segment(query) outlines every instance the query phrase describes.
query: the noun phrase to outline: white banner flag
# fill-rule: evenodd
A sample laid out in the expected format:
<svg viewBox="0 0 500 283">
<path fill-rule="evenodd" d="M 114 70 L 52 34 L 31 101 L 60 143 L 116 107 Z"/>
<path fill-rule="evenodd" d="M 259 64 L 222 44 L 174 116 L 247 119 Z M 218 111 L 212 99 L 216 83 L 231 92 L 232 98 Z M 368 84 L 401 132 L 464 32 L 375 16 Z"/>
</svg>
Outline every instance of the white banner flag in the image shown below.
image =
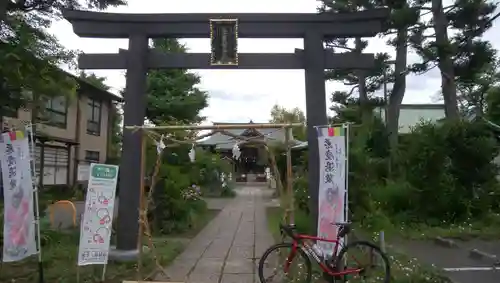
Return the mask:
<svg viewBox="0 0 500 283">
<path fill-rule="evenodd" d="M 21 131 L 17 131 L 0 134 L 0 154 L 2 173 L 4 200 L 3 255 L 2 262 L 11 262 L 18 261 L 37 253 L 35 238 L 33 200 L 33 188 L 32 177 L 30 167 L 30 153 L 28 137 Z"/>
<path fill-rule="evenodd" d="M 335 223 L 347 221 L 345 213 L 346 209 L 345 197 L 347 192 L 346 187 L 346 150 L 345 127 L 336 127 L 334 128 L 317 128 L 318 137 L 320 172 L 318 206 L 319 210 L 318 219 L 318 229 L 317 233 L 319 237 L 330 239 L 337 239 L 338 228 Z M 319 242 L 319 245 L 325 254 L 332 255 L 334 249 L 335 243 Z"/>
<path fill-rule="evenodd" d="M 81 225 L 80 239 L 78 261 L 78 266 L 97 264 L 107 264 L 110 244 L 115 197 L 118 175 L 119 166 L 103 164 L 96 164 L 92 163 L 90 166 L 90 173 L 85 205 L 85 209 Z"/>
</svg>

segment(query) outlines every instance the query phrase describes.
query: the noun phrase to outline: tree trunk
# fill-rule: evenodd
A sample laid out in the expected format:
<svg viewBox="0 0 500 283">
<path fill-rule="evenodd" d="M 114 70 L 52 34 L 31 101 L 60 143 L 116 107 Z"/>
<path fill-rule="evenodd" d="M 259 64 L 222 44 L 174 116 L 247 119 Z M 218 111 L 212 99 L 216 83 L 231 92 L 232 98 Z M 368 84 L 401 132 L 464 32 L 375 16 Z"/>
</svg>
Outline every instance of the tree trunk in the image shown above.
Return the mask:
<svg viewBox="0 0 500 283">
<path fill-rule="evenodd" d="M 432 10 L 434 25 L 434 30 L 435 32 L 438 57 L 438 66 L 441 72 L 442 87 L 442 91 L 445 108 L 445 114 L 447 119 L 458 119 L 459 117 L 457 94 L 456 85 L 454 79 L 454 66 L 452 58 L 452 54 L 447 32 L 448 22 L 443 7 L 442 0 L 432 0 Z"/>
<path fill-rule="evenodd" d="M 7 8 L 10 1 L 11 0 L 0 0 L 0 23 L 2 23 L 7 17 Z M 0 29 L 1 31 L 1 26 Z"/>
<path fill-rule="evenodd" d="M 389 132 L 389 142 L 391 153 L 397 148 L 398 144 L 399 118 L 400 110 L 406 87 L 406 78 L 407 56 L 408 47 L 407 42 L 408 32 L 405 26 L 405 28 L 398 30 L 397 34 L 396 43 L 395 78 L 393 89 L 389 97 L 387 113 L 387 128 Z"/>
<path fill-rule="evenodd" d="M 368 101 L 368 96 L 366 88 L 365 74 L 364 71 L 360 70 L 361 71 L 358 71 L 359 96 L 360 104 L 366 104 Z M 355 53 L 360 54 L 362 53 L 362 41 L 359 37 L 355 39 Z"/>
<path fill-rule="evenodd" d="M 366 84 L 366 78 L 364 69 L 357 71 L 358 83 L 358 88 L 360 108 L 362 121 L 363 123 L 367 123 L 370 118 L 371 120 L 372 114 L 368 104 L 369 102 Z M 360 54 L 362 53 L 362 41 L 359 37 L 355 39 L 355 53 Z"/>
</svg>

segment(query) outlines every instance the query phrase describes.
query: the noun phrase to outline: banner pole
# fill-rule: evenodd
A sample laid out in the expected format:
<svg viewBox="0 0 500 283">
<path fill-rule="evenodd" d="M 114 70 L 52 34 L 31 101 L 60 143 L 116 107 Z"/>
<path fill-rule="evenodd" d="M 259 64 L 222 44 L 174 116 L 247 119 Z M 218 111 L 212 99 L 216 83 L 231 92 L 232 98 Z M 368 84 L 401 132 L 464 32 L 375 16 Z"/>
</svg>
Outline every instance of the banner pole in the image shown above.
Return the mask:
<svg viewBox="0 0 500 283">
<path fill-rule="evenodd" d="M 105 278 L 107 266 L 107 264 L 104 264 L 102 269 L 101 282 L 105 282 Z"/>
<path fill-rule="evenodd" d="M 26 130 L 28 130 L 31 144 L 30 149 L 30 155 L 31 174 L 33 190 L 34 200 L 35 214 L 35 218 L 36 240 L 37 247 L 38 253 L 38 267 L 39 277 L 38 279 L 39 283 L 44 283 L 44 275 L 42 254 L 41 247 L 40 217 L 39 206 L 39 192 L 37 183 L 36 178 L 36 163 L 35 158 L 36 160 L 35 152 L 36 142 L 34 138 L 33 129 L 32 123 L 29 123 Z"/>
<path fill-rule="evenodd" d="M 348 217 L 349 207 L 348 209 L 349 201 L 349 149 L 350 139 L 349 141 L 350 135 L 350 125 L 351 124 L 347 123 L 342 126 L 345 128 L 345 141 L 346 145 L 345 150 L 345 189 L 345 198 L 344 202 L 345 202 L 344 208 L 345 212 L 344 216 L 345 222 L 349 222 L 349 215 Z"/>
</svg>

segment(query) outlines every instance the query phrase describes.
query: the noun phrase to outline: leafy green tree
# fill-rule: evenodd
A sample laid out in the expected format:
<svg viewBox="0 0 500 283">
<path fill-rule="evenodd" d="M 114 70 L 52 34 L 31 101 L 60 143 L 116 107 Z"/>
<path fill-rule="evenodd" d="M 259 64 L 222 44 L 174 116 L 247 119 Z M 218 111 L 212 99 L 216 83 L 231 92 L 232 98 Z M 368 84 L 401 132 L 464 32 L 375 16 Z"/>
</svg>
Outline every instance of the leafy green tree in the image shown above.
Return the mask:
<svg viewBox="0 0 500 283">
<path fill-rule="evenodd" d="M 483 117 L 487 109 L 488 111 L 488 96 L 492 93 L 494 93 L 494 89 L 497 88 L 500 82 L 500 74 L 497 69 L 498 64 L 496 59 L 492 64 L 484 65 L 484 69 L 472 72 L 470 79 L 465 79 L 457 80 L 458 97 L 461 113 L 468 117 Z"/>
<path fill-rule="evenodd" d="M 489 120 L 497 125 L 500 125 L 500 86 L 498 85 L 491 87 L 488 91 L 486 97 L 486 106 L 485 117 Z"/>
<path fill-rule="evenodd" d="M 386 124 L 388 132 L 388 138 L 391 155 L 394 159 L 395 151 L 398 147 L 399 141 L 399 121 L 400 109 L 406 90 L 406 77 L 409 72 L 420 72 L 421 68 L 415 67 L 411 68 L 408 64 L 408 59 L 409 31 L 418 21 L 420 15 L 418 9 L 416 8 L 417 2 L 409 1 L 395 1 L 389 1 L 388 5 L 391 10 L 388 33 L 385 35 L 390 37 L 387 43 L 395 49 L 395 60 L 390 63 L 394 63 L 394 68 L 389 68 L 385 67 L 386 70 L 390 69 L 390 75 L 385 77 L 386 81 L 383 83 L 394 82 L 393 86 L 388 95 L 386 103 L 387 110 L 386 113 Z M 384 1 L 377 1 L 381 4 L 384 4 Z"/>
<path fill-rule="evenodd" d="M 407 58 L 407 28 L 416 21 L 416 17 L 408 12 L 407 5 L 402 2 L 398 5 L 390 2 L 375 0 L 354 1 L 350 0 L 323 0 L 320 11 L 327 12 L 352 12 L 384 6 L 390 6 L 392 12 L 388 31 L 385 35 L 389 36 L 388 44 L 395 48 L 396 56 L 394 61 L 390 61 L 390 56 L 386 53 L 379 53 L 375 55 L 375 67 L 370 70 L 329 70 L 326 77 L 331 80 L 341 81 L 346 85 L 351 87 L 351 91 L 335 91 L 330 98 L 333 103 L 331 110 L 335 111 L 337 115 L 334 120 L 341 121 L 350 121 L 358 123 L 373 124 L 373 110 L 376 106 L 387 107 L 387 127 L 389 131 L 389 140 L 392 148 L 397 148 L 398 140 L 398 132 L 399 110 L 406 90 Z M 367 46 L 368 42 L 359 38 L 353 39 L 337 39 L 327 42 L 327 48 L 331 48 L 335 52 L 339 50 L 361 54 Z M 384 100 L 373 97 L 374 92 L 382 88 L 384 87 Z M 360 133 L 358 139 L 362 143 L 370 138 L 368 133 Z M 394 83 L 392 90 L 388 91 L 386 88 L 388 83 Z M 368 126 L 361 129 L 369 129 Z M 357 89 L 357 97 L 355 94 Z"/>
<path fill-rule="evenodd" d="M 494 51 L 488 43 L 480 38 L 492 26 L 492 22 L 500 15 L 494 14 L 497 4 L 487 0 L 456 0 L 450 5 L 444 6 L 442 0 L 426 0 L 419 3 L 420 14 L 431 13 L 431 18 L 420 17 L 417 25 L 411 31 L 411 45 L 422 58 L 422 62 L 417 65 L 426 70 L 438 67 L 440 71 L 442 84 L 441 89 L 445 106 L 445 112 L 448 119 L 459 119 L 458 105 L 457 82 L 464 81 L 470 84 L 476 76 L 475 74 L 482 71 L 487 65 L 492 63 Z"/>
<path fill-rule="evenodd" d="M 110 87 L 105 83 L 106 79 L 105 77 L 101 77 L 96 75 L 93 73 L 87 73 L 83 71 L 82 70 L 79 74 L 79 78 L 80 78 L 91 84 L 96 87 L 106 91 L 109 91 Z"/>
<path fill-rule="evenodd" d="M 292 131 L 295 138 L 298 140 L 304 141 L 307 140 L 305 124 L 306 122 L 305 114 L 300 108 L 296 107 L 289 110 L 276 104 L 272 107 L 271 112 L 271 116 L 270 123 L 301 123 L 305 125 L 301 127 L 294 127 Z"/>
<path fill-rule="evenodd" d="M 201 110 L 208 106 L 208 94 L 195 86 L 201 82 L 199 76 L 184 69 L 168 69 L 166 70 L 153 70 L 148 73 L 147 98 L 147 103 L 146 118 L 157 125 L 175 122 L 180 123 L 198 123 L 205 119 L 199 115 Z M 165 52 L 186 52 L 186 47 L 182 45 L 176 39 L 155 39 L 152 46 Z"/>
<path fill-rule="evenodd" d="M 350 91 L 335 94 L 349 98 L 356 93 L 359 100 L 361 114 L 364 120 L 370 119 L 371 115 L 369 104 L 370 95 L 372 94 L 382 86 L 385 69 L 384 63 L 390 56 L 385 53 L 378 53 L 376 56 L 375 68 L 368 70 L 328 70 L 326 73 L 327 80 L 341 81 L 346 85 L 351 87 Z M 363 1 L 338 0 L 323 0 L 319 12 L 333 12 L 337 13 L 348 12 L 354 12 L 359 10 L 373 8 L 378 4 L 371 0 Z M 326 41 L 326 48 L 334 52 L 348 52 L 357 54 L 361 54 L 367 46 L 368 42 L 359 38 L 352 39 L 340 38 Z"/>
<path fill-rule="evenodd" d="M 0 6 L 0 19 L 4 20 L 7 18 L 9 13 L 28 13 L 35 12 L 43 14 L 44 16 L 55 17 L 60 17 L 62 9 L 96 9 L 103 10 L 111 6 L 127 5 L 127 1 L 123 0 L 87 0 L 83 1 L 75 0 L 2 0 Z"/>
<path fill-rule="evenodd" d="M 0 44 L 0 64 L 5 67 L 0 69 L 0 104 L 2 113 L 11 112 L 23 107 L 33 109 L 37 108 L 42 100 L 42 96 L 69 95 L 74 94 L 76 89 L 76 82 L 56 66 L 72 62 L 74 54 L 65 50 L 54 37 L 48 34 L 44 29 L 47 25 L 43 23 L 43 19 L 36 15 L 31 15 L 30 20 L 39 22 L 38 28 L 34 29 L 27 21 L 27 17 L 20 15 L 10 15 L 12 32 L 4 36 Z"/>
<path fill-rule="evenodd" d="M 110 114 L 111 116 L 111 135 L 109 148 L 109 152 L 108 156 L 112 159 L 108 162 L 117 163 L 118 159 L 121 155 L 121 148 L 123 135 L 122 130 L 122 120 L 123 118 L 121 109 L 123 109 L 119 103 L 113 102 Z"/>
<path fill-rule="evenodd" d="M 358 97 L 351 97 L 345 92 L 337 91 L 332 94 L 331 99 L 330 99 L 333 105 L 329 109 L 335 112 L 334 116 L 330 118 L 330 123 L 338 123 L 351 122 L 355 124 L 362 124 L 362 112 L 360 104 L 361 104 Z M 376 107 L 384 107 L 384 101 L 382 98 L 374 97 L 369 97 L 368 101 L 367 101 L 363 107 L 373 113 Z M 371 120 L 367 122 L 371 122 Z"/>
<path fill-rule="evenodd" d="M 60 18 L 62 9 L 68 8 L 81 9 L 103 9 L 109 6 L 114 6 L 126 4 L 125 0 L 89 0 L 85 1 L 71 0 L 2 0 L 0 4 L 0 64 L 5 67 L 0 69 L 0 117 L 5 113 L 13 112 L 21 107 L 30 108 L 36 117 L 47 97 L 61 95 L 74 96 L 76 89 L 76 81 L 57 68 L 61 65 L 74 66 L 74 52 L 68 51 L 58 42 L 56 38 L 47 32 L 52 20 Z"/>
</svg>

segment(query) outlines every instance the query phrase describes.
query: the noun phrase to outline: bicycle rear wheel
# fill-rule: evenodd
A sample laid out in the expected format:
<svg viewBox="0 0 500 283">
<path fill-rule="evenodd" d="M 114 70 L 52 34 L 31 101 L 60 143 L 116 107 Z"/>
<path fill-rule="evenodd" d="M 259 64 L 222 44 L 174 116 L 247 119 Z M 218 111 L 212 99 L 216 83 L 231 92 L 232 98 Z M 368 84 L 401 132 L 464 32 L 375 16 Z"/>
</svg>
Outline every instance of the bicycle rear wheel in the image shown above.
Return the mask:
<svg viewBox="0 0 500 283">
<path fill-rule="evenodd" d="M 341 271 L 353 271 L 346 275 L 340 276 L 343 280 L 343 282 L 355 283 L 359 282 L 370 283 L 390 283 L 390 267 L 388 258 L 386 254 L 382 252 L 378 246 L 368 241 L 355 241 L 344 246 L 339 253 L 336 262 L 336 266 L 342 267 Z"/>
<path fill-rule="evenodd" d="M 307 256 L 302 249 L 297 248 L 295 254 L 293 254 L 293 244 L 289 243 L 281 243 L 274 245 L 267 249 L 259 260 L 258 269 L 258 275 L 261 283 L 281 283 L 285 282 L 304 283 L 310 283 L 312 274 L 310 258 Z M 282 273 L 282 276 L 277 274 Z"/>
</svg>

